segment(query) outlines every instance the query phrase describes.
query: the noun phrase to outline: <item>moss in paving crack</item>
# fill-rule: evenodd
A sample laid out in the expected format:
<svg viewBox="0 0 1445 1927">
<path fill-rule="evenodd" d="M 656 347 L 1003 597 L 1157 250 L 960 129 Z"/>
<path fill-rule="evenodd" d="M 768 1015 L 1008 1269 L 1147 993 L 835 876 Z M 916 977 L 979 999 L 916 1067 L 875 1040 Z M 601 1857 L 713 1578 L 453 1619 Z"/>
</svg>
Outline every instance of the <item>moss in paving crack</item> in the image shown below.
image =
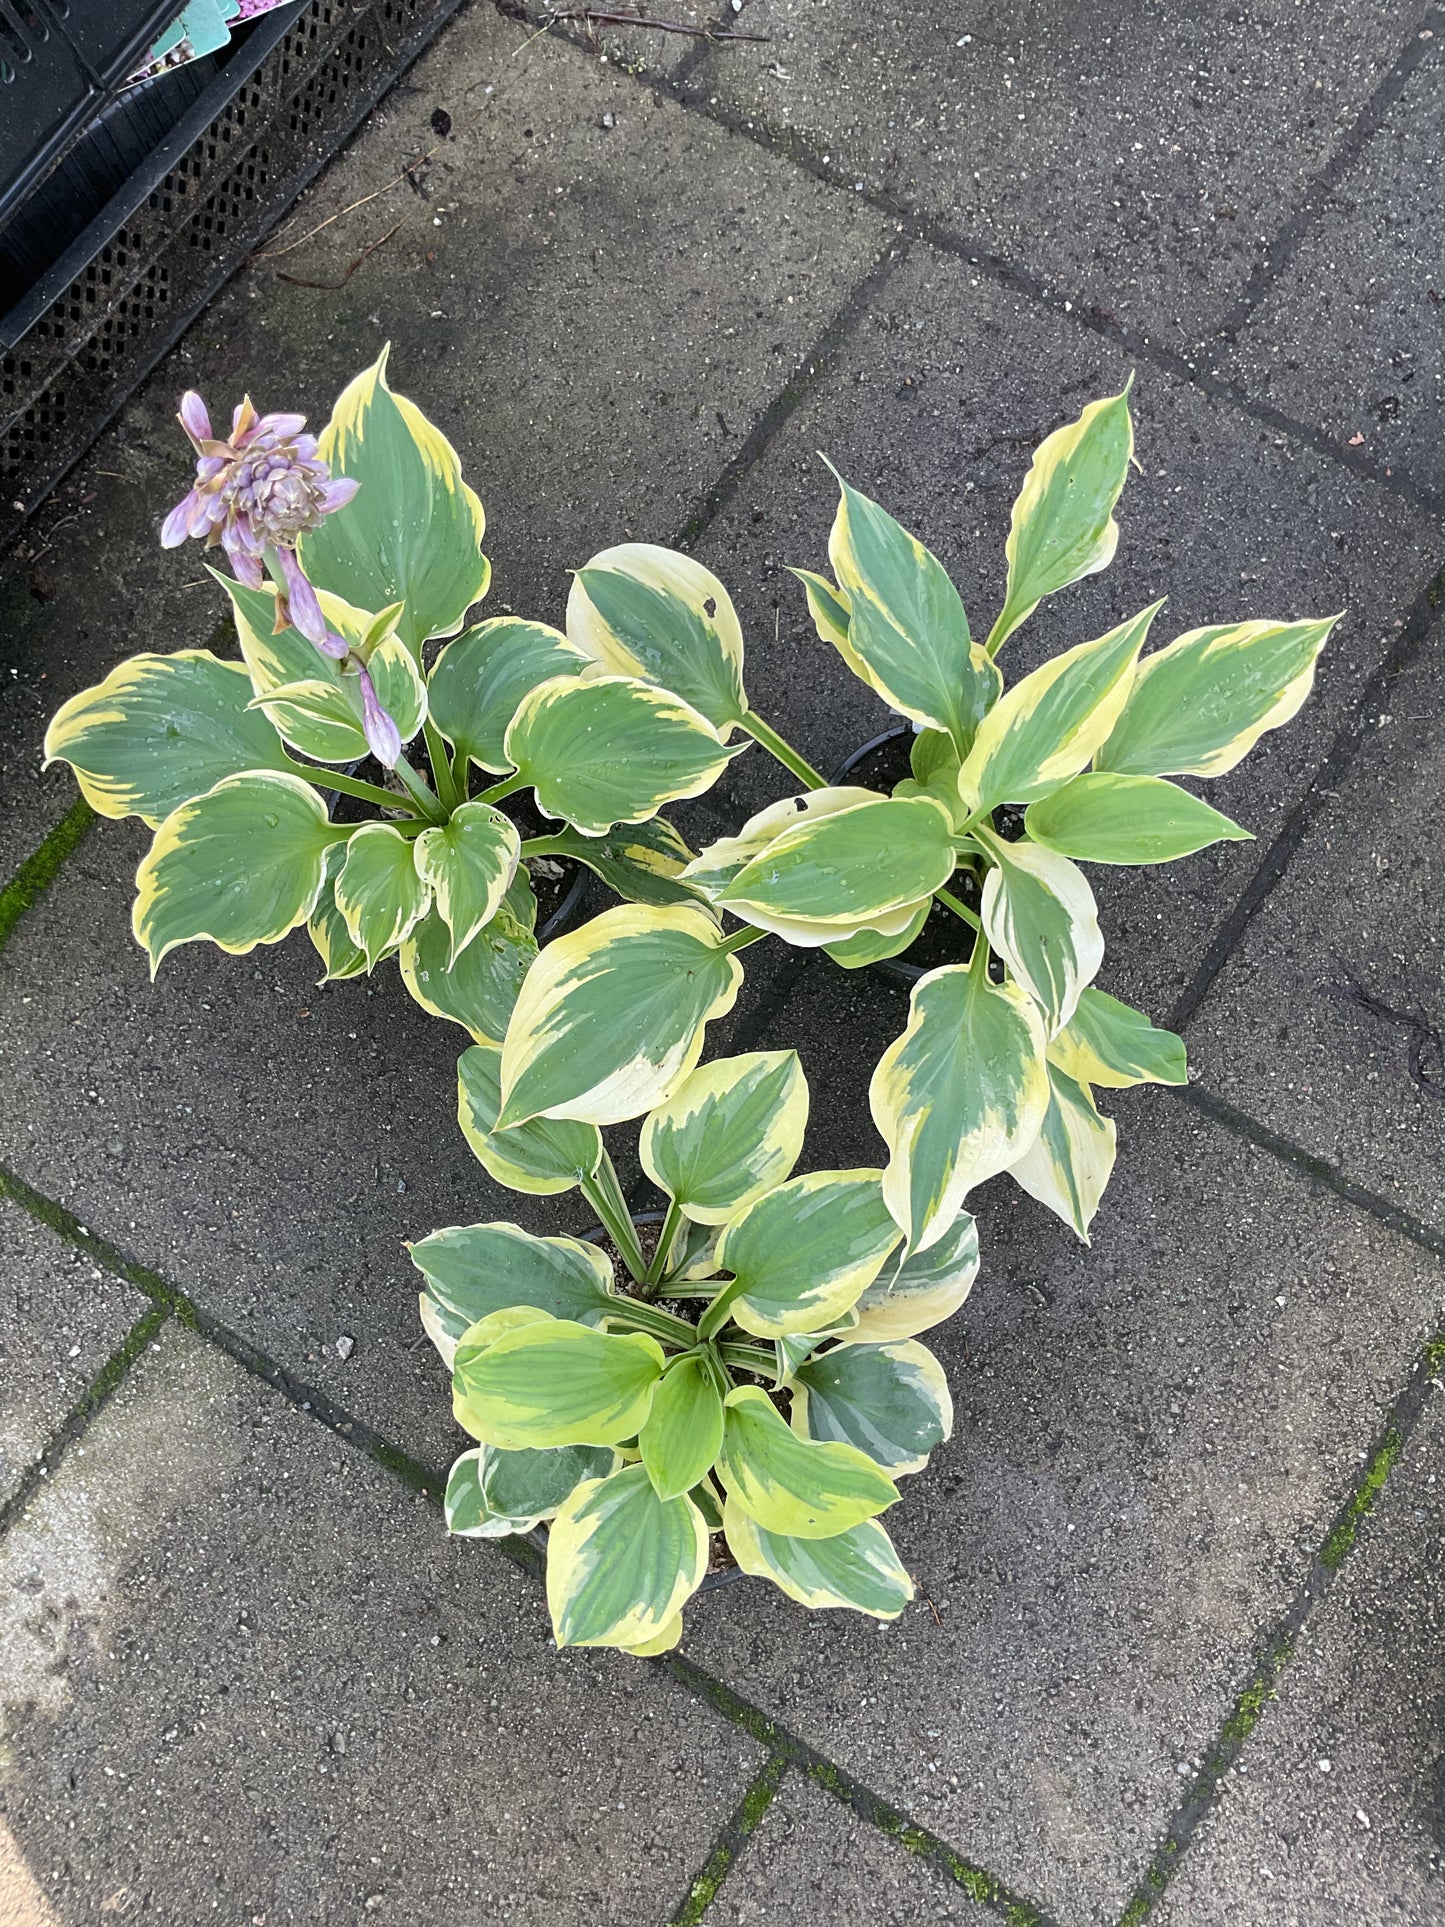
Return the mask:
<svg viewBox="0 0 1445 1927">
<path fill-rule="evenodd" d="M 76 801 L 68 813 L 17 871 L 0 892 L 0 949 L 6 943 L 20 919 L 48 889 L 65 861 L 83 839 L 97 819 L 96 814 L 85 801 Z"/>
<path fill-rule="evenodd" d="M 1140 1927 L 1152 1910 L 1152 1901 L 1144 1895 L 1136 1895 L 1119 1919 L 1118 1927 Z"/>
<path fill-rule="evenodd" d="M 1369 1465 L 1341 1520 L 1333 1528 L 1320 1551 L 1320 1562 L 1331 1571 L 1338 1569 L 1353 1548 L 1360 1524 L 1371 1513 L 1402 1448 L 1400 1435 L 1392 1430 L 1386 1436 Z"/>
<path fill-rule="evenodd" d="M 741 1848 L 759 1825 L 782 1784 L 789 1762 L 784 1755 L 774 1753 L 747 1789 L 737 1810 L 726 1824 L 704 1866 L 694 1880 L 684 1901 L 669 1923 L 669 1927 L 698 1927 L 725 1880 Z"/>
</svg>

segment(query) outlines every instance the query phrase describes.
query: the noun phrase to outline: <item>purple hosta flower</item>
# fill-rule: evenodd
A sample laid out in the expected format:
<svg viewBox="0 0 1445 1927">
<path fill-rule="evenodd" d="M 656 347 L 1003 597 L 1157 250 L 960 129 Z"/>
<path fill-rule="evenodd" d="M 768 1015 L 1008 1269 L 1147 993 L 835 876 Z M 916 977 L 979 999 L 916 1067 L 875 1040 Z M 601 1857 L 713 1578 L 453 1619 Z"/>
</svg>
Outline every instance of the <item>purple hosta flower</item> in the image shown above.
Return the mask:
<svg viewBox="0 0 1445 1927">
<path fill-rule="evenodd" d="M 380 762 L 388 768 L 394 768 L 401 754 L 402 746 L 400 734 L 396 723 L 379 703 L 372 679 L 367 668 L 363 664 L 358 670 L 363 706 L 363 730 L 369 747 Z"/>
</svg>

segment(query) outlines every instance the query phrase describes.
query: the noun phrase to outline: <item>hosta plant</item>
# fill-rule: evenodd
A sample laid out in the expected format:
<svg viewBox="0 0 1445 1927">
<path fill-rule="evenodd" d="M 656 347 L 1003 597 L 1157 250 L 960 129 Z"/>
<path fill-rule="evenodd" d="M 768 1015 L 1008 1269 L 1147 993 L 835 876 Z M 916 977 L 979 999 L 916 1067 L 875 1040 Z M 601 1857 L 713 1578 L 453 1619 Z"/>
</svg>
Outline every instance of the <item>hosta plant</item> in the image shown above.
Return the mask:
<svg viewBox="0 0 1445 1927">
<path fill-rule="evenodd" d="M 136 654 L 62 707 L 48 729 L 45 756 L 70 763 L 91 806 L 107 817 L 139 816 L 156 834 L 138 872 L 133 928 L 156 968 L 173 947 L 203 938 L 241 954 L 306 924 L 330 980 L 356 976 L 395 954 L 410 992 L 429 1010 L 497 1040 L 537 946 L 528 861 L 565 855 L 589 865 L 624 896 L 660 905 L 690 898 L 675 878 L 692 853 L 659 811 L 670 801 L 702 792 L 738 751 L 702 712 L 634 673 L 605 673 L 586 649 L 547 624 L 505 616 L 462 626 L 489 583 L 481 502 L 463 480 L 456 451 L 413 403 L 388 388 L 385 355 L 344 390 L 319 441 L 296 415 L 258 415 L 247 399 L 219 438 L 199 395 L 184 396 L 179 417 L 196 455 L 195 484 L 162 525 L 163 544 L 199 540 L 235 573 L 216 575 L 233 613 L 239 656 L 228 660 L 204 650 Z M 557 829 L 524 840 L 502 803 L 526 788 Z M 333 821 L 326 797 L 347 796 L 360 821 Z M 354 774 L 370 755 L 384 784 Z"/>
<path fill-rule="evenodd" d="M 964 1212 L 923 1258 L 907 1258 L 876 1168 L 792 1174 L 807 1123 L 808 1091 L 793 1051 L 748 1053 L 693 1068 L 641 1124 L 641 1164 L 669 1201 L 651 1258 L 645 1257 L 596 1125 L 575 1121 L 501 1122 L 502 1053 L 480 1044 L 459 1060 L 460 1122 L 470 1144 L 492 1177 L 519 1191 L 547 1194 L 581 1186 L 612 1236 L 617 1265 L 593 1242 L 533 1235 L 506 1221 L 449 1228 L 412 1247 L 424 1279 L 421 1318 L 451 1374 L 455 1418 L 478 1443 L 456 1460 L 444 1506 L 453 1533 L 491 1538 L 547 1525 L 547 1593 L 557 1644 L 615 1646 L 640 1655 L 665 1651 L 681 1637 L 681 1610 L 709 1570 L 711 1537 L 721 1534 L 735 1564 L 811 1607 L 849 1607 L 885 1620 L 900 1613 L 914 1591 L 879 1517 L 898 1500 L 897 1479 L 919 1469 L 951 1429 L 952 1407 L 942 1368 L 916 1336 L 958 1309 L 978 1268 L 974 1221 Z"/>
<path fill-rule="evenodd" d="M 849 668 L 915 726 L 910 775 L 890 793 L 830 785 L 771 730 L 758 736 L 806 786 L 700 853 L 682 879 L 744 929 L 722 942 L 733 951 L 767 932 L 854 969 L 905 950 L 938 899 L 958 918 L 960 960 L 926 973 L 914 988 L 906 1028 L 881 1056 L 870 1089 L 872 1116 L 889 1150 L 882 1196 L 915 1255 L 947 1239 L 971 1190 L 1004 1170 L 1085 1237 L 1115 1159 L 1115 1126 L 1097 1110 L 1094 1089 L 1185 1080 L 1183 1043 L 1096 986 L 1105 948 L 1085 865 L 1152 865 L 1250 834 L 1174 779 L 1219 777 L 1302 706 L 1332 620 L 1249 620 L 1196 629 L 1149 649 L 1158 603 L 1006 684 L 1002 649 L 1048 597 L 1109 564 L 1118 538 L 1114 512 L 1133 454 L 1128 392 L 1096 402 L 1040 444 L 1013 510 L 1001 610 L 983 642 L 975 641 L 960 596 L 938 561 L 882 508 L 843 482 L 830 540 L 831 578 L 798 570 L 816 627 Z M 709 1008 L 665 912 L 639 910 L 586 925 L 534 966 L 505 1035 L 501 1115 L 510 1127 L 534 1117 L 614 1122 L 663 1100 L 698 1049 Z M 568 627 L 598 656 L 690 699 L 726 684 L 734 713 L 747 713 L 740 662 L 720 645 L 738 624 L 715 582 L 705 609 L 671 584 L 673 615 L 643 632 L 613 579 L 597 586 L 591 569 L 575 581 Z M 646 564 L 659 581 L 668 566 L 660 550 Z"/>
</svg>

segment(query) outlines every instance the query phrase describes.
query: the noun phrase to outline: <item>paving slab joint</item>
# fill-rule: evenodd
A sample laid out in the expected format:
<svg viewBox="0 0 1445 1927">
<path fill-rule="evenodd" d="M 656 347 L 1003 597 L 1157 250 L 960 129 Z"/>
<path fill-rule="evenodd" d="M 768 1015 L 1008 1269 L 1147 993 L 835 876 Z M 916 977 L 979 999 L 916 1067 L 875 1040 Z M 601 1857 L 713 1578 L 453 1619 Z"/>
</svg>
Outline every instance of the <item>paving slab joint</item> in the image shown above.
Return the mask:
<svg viewBox="0 0 1445 1927">
<path fill-rule="evenodd" d="M 155 1305 L 133 1324 L 119 1346 L 110 1354 L 20 1478 L 15 1488 L 0 1506 L 0 1537 L 22 1516 L 38 1490 L 53 1476 L 68 1452 L 81 1437 L 126 1378 L 137 1358 L 143 1353 L 172 1314 L 167 1306 Z"/>
<path fill-rule="evenodd" d="M 82 798 L 77 801 L 32 854 L 22 862 L 11 878 L 0 890 L 0 950 L 4 947 L 20 920 L 48 890 L 67 859 L 81 843 L 96 821 L 98 816 Z"/>
<path fill-rule="evenodd" d="M 1342 1567 L 1355 1551 L 1387 1481 L 1423 1415 L 1432 1392 L 1444 1393 L 1445 1330 L 1442 1326 L 1415 1355 L 1409 1375 L 1390 1406 L 1375 1441 L 1284 1612 L 1256 1642 L 1254 1663 L 1202 1764 L 1192 1776 L 1155 1853 L 1121 1915 L 1117 1927 L 1140 1927 L 1168 1886 L 1199 1825 L 1214 1806 L 1226 1778 L 1259 1725 L 1311 1619 L 1327 1597 Z"/>
<path fill-rule="evenodd" d="M 699 1927 L 746 1843 L 758 1827 L 780 1788 L 790 1766 L 786 1755 L 773 1753 L 746 1789 L 736 1809 L 722 1827 L 707 1858 L 678 1909 L 669 1918 L 668 1927 Z"/>
<path fill-rule="evenodd" d="M 1413 28 L 1408 41 L 1326 163 L 1305 190 L 1296 209 L 1277 232 L 1231 308 L 1214 331 L 1217 337 L 1231 344 L 1294 258 L 1332 195 L 1361 158 L 1412 77 L 1432 51 L 1432 40 L 1445 33 L 1445 11 L 1431 6 Z"/>
<path fill-rule="evenodd" d="M 1384 709 L 1389 689 L 1405 672 L 1420 649 L 1445 598 L 1445 571 L 1442 567 L 1412 599 L 1379 664 L 1343 720 L 1330 747 L 1281 828 L 1260 859 L 1247 885 L 1210 943 L 1193 978 L 1176 1003 L 1167 1020 L 1169 1028 L 1182 1033 L 1200 1009 L 1214 983 L 1250 927 L 1257 913 L 1286 873 L 1294 852 L 1342 783 L 1367 736 L 1368 718 Z"/>
</svg>

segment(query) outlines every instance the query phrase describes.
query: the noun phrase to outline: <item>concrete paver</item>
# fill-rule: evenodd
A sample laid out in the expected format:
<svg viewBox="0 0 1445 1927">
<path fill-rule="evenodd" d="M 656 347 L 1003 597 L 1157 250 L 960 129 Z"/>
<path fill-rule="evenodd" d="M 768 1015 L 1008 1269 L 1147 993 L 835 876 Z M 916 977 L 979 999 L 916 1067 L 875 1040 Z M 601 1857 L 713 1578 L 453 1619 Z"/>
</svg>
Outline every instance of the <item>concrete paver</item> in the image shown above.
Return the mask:
<svg viewBox="0 0 1445 1927">
<path fill-rule="evenodd" d="M 797 1772 L 788 1776 L 707 1914 L 708 1927 L 769 1927 L 783 1919 L 792 1927 L 913 1927 L 978 1919 L 972 1904 L 932 1867 L 858 1817 Z"/>
<path fill-rule="evenodd" d="M 604 1653 L 555 1654 L 546 1635 L 538 1588 L 491 1548 L 447 1540 L 437 1512 L 205 1345 L 170 1329 L 0 1548 L 0 1800 L 20 1860 L 51 1911 L 46 1927 L 115 1916 L 185 1927 L 207 1917 L 324 1927 L 375 1919 L 449 1927 L 486 1920 L 584 1927 L 666 1917 L 763 1757 L 758 1747 L 650 1671 Z"/>
<path fill-rule="evenodd" d="M 1084 9 L 1065 0 L 1030 0 L 1011 8 L 894 0 L 883 18 L 864 0 L 752 0 L 747 25 L 772 37 L 768 46 L 719 50 L 696 70 L 691 85 L 736 119 L 760 126 L 784 146 L 798 142 L 842 179 L 888 195 L 1122 324 L 1186 346 L 1205 338 L 1397 57 L 1421 11 L 1407 0 L 1362 8 L 1336 3 L 1304 9 L 1285 0 L 1235 10 L 1198 0 L 1184 7 L 1117 3 Z"/>
<path fill-rule="evenodd" d="M 1153 369 L 1138 369 L 1132 397 L 1140 465 L 1120 501 L 1120 545 L 1110 569 L 1048 600 L 1008 645 L 1001 662 L 1011 679 L 1167 595 L 1154 631 L 1157 646 L 1198 623 L 1347 611 L 1323 658 L 1312 699 L 1289 727 L 1268 737 L 1236 771 L 1205 786 L 1210 801 L 1256 832 L 1259 844 L 1228 843 L 1177 865 L 1133 871 L 1094 867 L 1115 993 L 1166 1014 L 1323 757 L 1407 608 L 1439 564 L 1436 526 L 1386 493 Z M 754 704 L 826 772 L 891 718 L 815 633 L 788 563 L 827 569 L 827 534 L 838 498 L 817 450 L 935 551 L 958 583 L 975 632 L 985 635 L 1002 600 L 1008 516 L 1037 442 L 1095 397 L 1123 387 L 1131 360 L 1106 342 L 983 281 L 965 265 L 921 246 L 907 257 L 863 312 L 843 353 L 741 484 L 697 549 L 738 600 L 750 649 L 749 692 Z M 733 766 L 715 792 L 750 810 L 789 790 L 793 781 L 757 751 Z"/>
<path fill-rule="evenodd" d="M 1369 734 L 1340 791 L 1313 825 L 1209 994 L 1186 1035 L 1203 1082 L 1246 1113 L 1325 1158 L 1348 1177 L 1439 1230 L 1445 1230 L 1440 1175 L 1445 1162 L 1445 868 L 1436 814 L 1445 778 L 1439 719 L 1445 692 L 1445 626 L 1438 624 L 1367 723 Z"/>
<path fill-rule="evenodd" d="M 1436 218 L 1440 156 L 1445 147 L 1445 35 L 1435 14 L 1435 25 L 1420 30 L 1436 42 L 1390 109 L 1384 125 L 1332 194 L 1321 216 L 1218 364 L 1222 372 L 1300 420 L 1316 424 L 1341 444 L 1362 438 L 1363 451 L 1382 466 L 1397 465 L 1426 487 L 1445 495 L 1445 455 L 1438 427 L 1445 394 L 1445 289 Z"/>
<path fill-rule="evenodd" d="M 1445 1822 L 1441 1797 L 1445 1763 L 1445 1651 L 1441 1551 L 1445 1538 L 1445 1428 L 1438 1391 L 1390 1477 L 1374 1518 L 1360 1528 L 1359 1546 L 1297 1647 L 1292 1663 L 1184 1861 L 1158 1918 L 1161 1927 L 1226 1927 L 1246 1919 L 1260 1927 L 1314 1927 L 1347 1920 L 1355 1927 L 1434 1927 L 1445 1907 Z"/>
<path fill-rule="evenodd" d="M 40 1226 L 11 1201 L 0 1199 L 0 1424 L 0 1505 L 12 1497 L 21 1479 L 148 1306 L 142 1296 Z"/>
<path fill-rule="evenodd" d="M 984 1271 L 961 1315 L 932 1336 L 956 1401 L 955 1437 L 904 1490 L 889 1526 L 921 1595 L 891 1630 L 839 1614 L 808 1615 L 753 1583 L 695 1607 L 685 1648 L 898 1807 L 1070 1923 L 1115 1921 L 1154 1850 L 1160 1827 L 1249 1674 L 1254 1638 L 1286 1605 L 1345 1493 L 1411 1354 L 1437 1321 L 1445 1271 L 1423 1252 L 1158 1091 L 1110 1094 L 1121 1156 L 1088 1248 L 1004 1178 L 978 1193 Z M 882 1159 L 866 1108 L 867 1074 L 905 1005 L 820 964 L 811 968 L 760 1045 L 796 1042 L 816 1093 L 805 1161 L 847 1168 Z"/>
</svg>

